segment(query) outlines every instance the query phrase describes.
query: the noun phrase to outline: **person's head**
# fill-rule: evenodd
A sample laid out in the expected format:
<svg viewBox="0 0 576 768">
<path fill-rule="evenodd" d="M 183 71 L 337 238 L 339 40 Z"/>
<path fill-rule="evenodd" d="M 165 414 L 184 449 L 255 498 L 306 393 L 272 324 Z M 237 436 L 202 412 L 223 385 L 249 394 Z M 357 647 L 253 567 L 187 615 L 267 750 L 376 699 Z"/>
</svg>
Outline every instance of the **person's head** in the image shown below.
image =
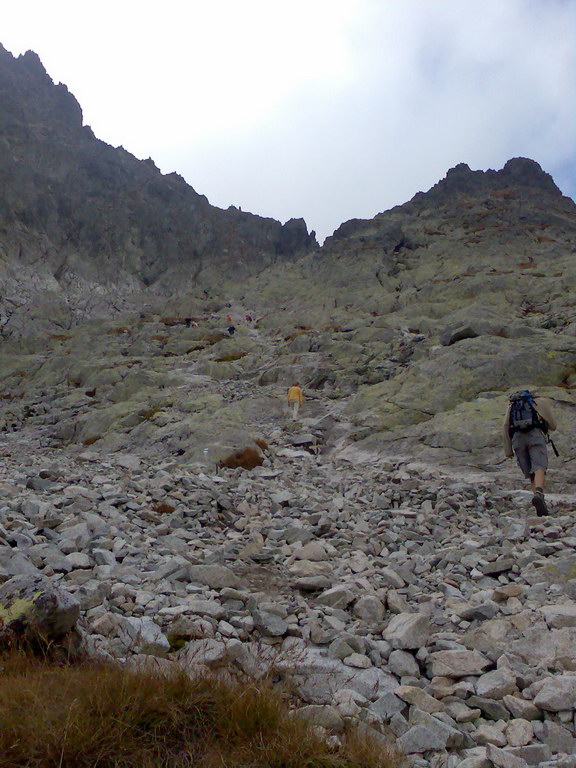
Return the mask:
<svg viewBox="0 0 576 768">
<path fill-rule="evenodd" d="M 299 387 L 300 387 L 300 383 L 298 382 L 294 382 L 296 383 L 292 386 Z"/>
</svg>

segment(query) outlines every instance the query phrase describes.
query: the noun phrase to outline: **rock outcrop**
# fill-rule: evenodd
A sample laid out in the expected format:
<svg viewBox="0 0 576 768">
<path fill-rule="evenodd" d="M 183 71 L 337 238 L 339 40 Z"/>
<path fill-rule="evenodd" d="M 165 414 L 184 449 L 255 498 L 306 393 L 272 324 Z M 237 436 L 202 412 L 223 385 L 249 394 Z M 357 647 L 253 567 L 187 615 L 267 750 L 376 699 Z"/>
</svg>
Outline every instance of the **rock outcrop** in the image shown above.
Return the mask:
<svg viewBox="0 0 576 768">
<path fill-rule="evenodd" d="M 308 233 L 304 221 L 294 219 L 284 224 L 232 208 L 224 210 L 213 207 L 176 173 L 163 175 L 151 160 L 140 161 L 120 147 L 114 148 L 95 138 L 89 126 L 83 125 L 81 107 L 65 85 L 54 85 L 36 54 L 29 52 L 16 58 L 0 46 L 0 175 L 3 183 L 0 204 L 0 311 L 3 316 L 4 331 L 30 335 L 30 325 L 65 325 L 78 315 L 92 316 L 122 305 L 122 295 L 138 292 L 172 293 L 177 290 L 209 289 L 225 276 L 241 279 L 274 263 L 292 258 L 316 246 L 314 235 Z"/>
</svg>

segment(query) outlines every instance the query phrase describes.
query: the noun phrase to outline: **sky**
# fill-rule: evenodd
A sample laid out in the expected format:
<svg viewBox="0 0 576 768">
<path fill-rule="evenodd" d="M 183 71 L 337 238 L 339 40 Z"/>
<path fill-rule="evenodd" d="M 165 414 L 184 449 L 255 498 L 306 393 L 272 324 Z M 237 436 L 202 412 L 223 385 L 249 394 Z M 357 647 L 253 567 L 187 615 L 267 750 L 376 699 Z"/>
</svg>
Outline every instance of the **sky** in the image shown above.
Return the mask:
<svg viewBox="0 0 576 768">
<path fill-rule="evenodd" d="M 321 241 L 347 219 L 371 217 L 431 187 L 453 166 L 463 161 L 473 169 L 501 168 L 510 157 L 526 156 L 539 162 L 567 196 L 576 197 L 576 0 L 242 0 L 100 0 L 96 2 L 29 0 L 2 8 L 0 42 L 16 56 L 30 49 L 37 52 L 53 81 L 65 83 L 83 107 L 84 121 L 101 140 L 124 148 L 143 159 L 151 157 L 164 174 L 175 171 L 216 206 L 232 206 L 283 221 L 303 217 Z"/>
</svg>

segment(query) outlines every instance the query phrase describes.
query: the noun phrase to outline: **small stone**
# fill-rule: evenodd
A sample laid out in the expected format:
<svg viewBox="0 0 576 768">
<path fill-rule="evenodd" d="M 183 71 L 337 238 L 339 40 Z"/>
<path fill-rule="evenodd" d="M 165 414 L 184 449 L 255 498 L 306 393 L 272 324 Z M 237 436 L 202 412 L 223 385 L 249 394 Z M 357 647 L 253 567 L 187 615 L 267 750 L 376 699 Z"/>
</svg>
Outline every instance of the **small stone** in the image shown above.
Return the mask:
<svg viewBox="0 0 576 768">
<path fill-rule="evenodd" d="M 77 569 L 85 569 L 90 568 L 92 564 L 90 558 L 87 554 L 80 552 L 74 552 L 65 556 L 65 560 L 68 564 L 72 570 Z"/>
<path fill-rule="evenodd" d="M 213 589 L 221 589 L 225 587 L 238 587 L 240 580 L 230 569 L 225 566 L 214 564 L 208 564 L 204 565 L 192 565 L 188 566 L 188 577 L 190 581 L 207 586 Z"/>
<path fill-rule="evenodd" d="M 502 747 L 507 745 L 507 740 L 502 728 L 497 725 L 490 725 L 485 723 L 478 726 L 474 735 L 474 739 L 476 743 L 482 745 L 493 744 L 497 746 Z"/>
<path fill-rule="evenodd" d="M 480 567 L 481 572 L 487 575 L 492 575 L 494 576 L 511 570 L 517 562 L 514 558 L 499 558 L 496 560 Z"/>
<path fill-rule="evenodd" d="M 503 696 L 512 694 L 517 691 L 516 676 L 508 667 L 501 667 L 497 669 L 480 676 L 476 684 L 476 691 L 477 695 L 494 699 L 502 699 Z"/>
<path fill-rule="evenodd" d="M 480 709 L 484 716 L 489 719 L 495 721 L 507 721 L 511 718 L 508 709 L 499 701 L 478 696 L 472 696 L 468 698 L 466 703 L 470 706 Z"/>
<path fill-rule="evenodd" d="M 552 721 L 548 720 L 542 724 L 542 728 L 540 733 L 538 733 L 538 737 L 542 742 L 550 747 L 552 754 L 562 753 L 569 754 L 573 754 L 576 750 L 576 740 L 569 730 L 561 725 Z"/>
<path fill-rule="evenodd" d="M 202 616 L 208 616 L 217 619 L 223 618 L 225 614 L 225 610 L 219 602 L 211 600 L 193 599 L 189 599 L 186 605 L 188 612 Z"/>
<path fill-rule="evenodd" d="M 504 705 L 510 712 L 514 718 L 521 718 L 527 720 L 538 720 L 541 716 L 541 712 L 531 701 L 512 695 L 507 695 L 503 697 L 502 702 Z"/>
<path fill-rule="evenodd" d="M 457 700 L 446 703 L 445 702 L 444 709 L 457 723 L 463 723 L 472 722 L 478 719 L 481 715 L 481 710 L 477 708 L 471 708 L 462 702 Z"/>
<path fill-rule="evenodd" d="M 353 612 L 355 616 L 365 621 L 373 624 L 381 622 L 384 616 L 385 611 L 382 603 L 376 596 L 367 595 L 360 598 L 355 604 L 353 608 Z"/>
<path fill-rule="evenodd" d="M 383 633 L 383 637 L 390 642 L 394 649 L 416 649 L 426 645 L 431 633 L 431 629 L 428 617 L 422 614 L 416 613 L 402 613 L 394 615 Z"/>
<path fill-rule="evenodd" d="M 293 715 L 296 719 L 301 720 L 315 726 L 320 726 L 338 734 L 344 730 L 344 721 L 340 712 L 336 707 L 327 705 L 309 705 L 294 710 Z"/>
<path fill-rule="evenodd" d="M 362 669 L 367 669 L 372 667 L 372 663 L 370 659 L 365 655 L 357 653 L 352 653 L 352 654 L 344 658 L 343 662 L 345 665 Z"/>
<path fill-rule="evenodd" d="M 379 697 L 379 698 L 369 706 L 370 710 L 383 719 L 388 720 L 396 713 L 400 712 L 406 708 L 406 703 L 391 692 L 388 692 Z"/>
<path fill-rule="evenodd" d="M 330 644 L 328 648 L 328 652 L 331 657 L 337 659 L 341 660 L 354 653 L 354 649 L 344 639 L 340 638 L 335 638 Z"/>
<path fill-rule="evenodd" d="M 399 677 L 411 676 L 414 677 L 419 677 L 420 673 L 419 665 L 413 655 L 409 652 L 397 649 L 391 652 L 388 658 L 388 667 L 391 673 Z"/>
<path fill-rule="evenodd" d="M 458 678 L 481 674 L 491 663 L 483 654 L 478 651 L 458 650 L 447 650 L 432 653 L 429 658 L 431 665 L 433 676 L 442 676 Z"/>
<path fill-rule="evenodd" d="M 576 605 L 575 603 L 560 605 L 549 605 L 539 608 L 550 628 L 559 629 L 563 627 L 576 627 Z"/>
<path fill-rule="evenodd" d="M 492 744 L 488 744 L 486 752 L 487 757 L 492 763 L 495 768 L 528 768 L 528 763 L 522 758 L 517 756 L 512 753 Z"/>
<path fill-rule="evenodd" d="M 391 587 L 395 589 L 399 589 L 405 586 L 405 581 L 396 571 L 389 567 L 386 567 L 380 570 L 380 577 L 384 584 Z"/>
<path fill-rule="evenodd" d="M 330 588 L 331 584 L 330 580 L 324 575 L 319 575 L 315 576 L 305 576 L 295 580 L 294 585 L 295 588 L 305 592 L 313 592 L 327 590 Z"/>
<path fill-rule="evenodd" d="M 443 710 L 443 705 L 423 690 L 415 686 L 404 685 L 399 687 L 394 690 L 394 694 L 399 698 L 406 702 L 416 706 L 423 711 L 430 713 L 439 712 Z"/>
<path fill-rule="evenodd" d="M 296 558 L 300 560 L 307 560 L 313 562 L 327 561 L 329 557 L 325 549 L 321 543 L 312 541 L 306 544 L 295 552 Z"/>
<path fill-rule="evenodd" d="M 546 680 L 534 699 L 534 703 L 538 708 L 553 712 L 557 712 L 576 708 L 576 675 L 572 674 L 568 675 L 557 675 Z"/>
<path fill-rule="evenodd" d="M 445 748 L 447 740 L 446 736 L 438 730 L 421 725 L 417 725 L 410 728 L 398 739 L 396 745 L 400 751 L 409 754 L 420 753 L 427 752 L 431 750 L 440 750 Z"/>
<path fill-rule="evenodd" d="M 508 722 L 505 733 L 507 741 L 510 746 L 517 747 L 524 746 L 530 743 L 534 735 L 534 731 L 532 725 L 529 721 L 519 718 L 515 718 Z"/>
<path fill-rule="evenodd" d="M 151 655 L 162 655 L 170 650 L 170 644 L 167 638 L 163 634 L 159 626 L 149 618 L 145 617 L 141 618 L 135 617 L 118 617 L 118 634 L 121 641 L 126 646 L 137 653 Z"/>
<path fill-rule="evenodd" d="M 275 637 L 282 636 L 288 631 L 288 625 L 284 618 L 274 613 L 262 610 L 255 610 L 252 614 L 255 628 L 263 635 L 267 637 Z"/>
<path fill-rule="evenodd" d="M 354 592 L 342 586 L 336 586 L 320 594 L 316 599 L 320 604 L 329 606 L 335 608 L 340 608 L 345 609 L 355 598 Z"/>
</svg>

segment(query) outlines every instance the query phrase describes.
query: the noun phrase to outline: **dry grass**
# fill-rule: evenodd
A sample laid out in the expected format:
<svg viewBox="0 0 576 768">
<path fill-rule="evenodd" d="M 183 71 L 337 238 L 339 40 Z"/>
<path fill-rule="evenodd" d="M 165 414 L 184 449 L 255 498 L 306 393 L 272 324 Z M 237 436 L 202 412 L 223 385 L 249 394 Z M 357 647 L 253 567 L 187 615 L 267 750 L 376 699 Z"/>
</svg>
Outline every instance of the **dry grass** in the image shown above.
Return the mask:
<svg viewBox="0 0 576 768">
<path fill-rule="evenodd" d="M 175 511 L 176 507 L 171 504 L 167 502 L 158 502 L 151 504 L 154 511 L 160 514 L 170 514 Z"/>
<path fill-rule="evenodd" d="M 285 702 L 266 685 L 229 685 L 214 679 L 190 679 L 180 672 L 170 677 L 125 670 L 113 665 L 59 666 L 53 663 L 31 659 L 20 652 L 1 656 L 2 676 L 0 680 L 0 762 L 3 768 L 164 768 L 303 768 L 398 768 L 400 760 L 351 732 L 338 751 L 333 750 L 299 720 L 290 717 Z"/>
<path fill-rule="evenodd" d="M 255 449 L 250 447 L 246 447 L 231 454 L 219 462 L 219 467 L 228 468 L 232 469 L 241 468 L 249 470 L 262 465 L 264 460 L 261 454 Z"/>
</svg>

